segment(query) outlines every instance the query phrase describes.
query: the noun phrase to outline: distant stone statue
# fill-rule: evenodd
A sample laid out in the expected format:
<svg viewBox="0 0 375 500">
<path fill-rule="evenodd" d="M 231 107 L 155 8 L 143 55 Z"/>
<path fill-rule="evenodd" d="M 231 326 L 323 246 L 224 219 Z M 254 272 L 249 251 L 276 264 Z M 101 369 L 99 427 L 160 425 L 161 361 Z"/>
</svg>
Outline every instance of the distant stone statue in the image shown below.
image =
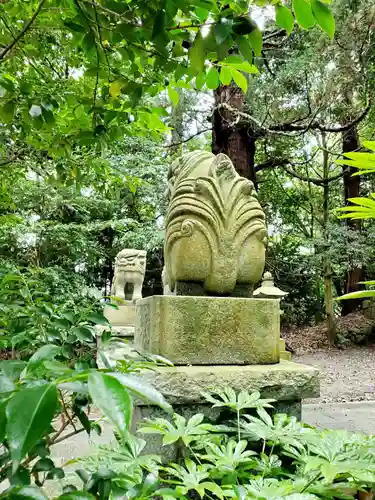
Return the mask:
<svg viewBox="0 0 375 500">
<path fill-rule="evenodd" d="M 203 151 L 196 151 L 185 155 L 171 165 L 168 177 L 168 197 L 169 203 L 166 215 L 166 230 L 164 251 L 166 270 L 166 280 L 171 290 L 180 295 L 200 295 L 251 296 L 254 284 L 260 280 L 264 269 L 267 234 L 264 213 L 257 199 L 256 191 L 252 182 L 238 175 L 229 157 L 223 154 L 216 155 Z"/>
<path fill-rule="evenodd" d="M 117 254 L 115 261 L 114 278 L 113 280 L 111 294 L 121 299 L 134 301 L 138 299 L 142 298 L 142 287 L 145 275 L 146 267 L 146 251 L 134 249 L 124 249 Z"/>
</svg>

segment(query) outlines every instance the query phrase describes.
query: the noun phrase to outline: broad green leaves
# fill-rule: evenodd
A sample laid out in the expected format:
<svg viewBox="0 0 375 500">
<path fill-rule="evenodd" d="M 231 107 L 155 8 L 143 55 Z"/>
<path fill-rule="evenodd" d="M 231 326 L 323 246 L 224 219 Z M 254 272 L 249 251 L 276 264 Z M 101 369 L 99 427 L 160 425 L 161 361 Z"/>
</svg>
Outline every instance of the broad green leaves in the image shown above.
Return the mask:
<svg viewBox="0 0 375 500">
<path fill-rule="evenodd" d="M 132 402 L 128 393 L 121 383 L 117 379 L 110 375 L 98 372 L 92 372 L 88 378 L 89 390 L 95 405 L 100 408 L 115 426 L 123 437 L 126 437 L 130 427 L 132 412 Z"/>
<path fill-rule="evenodd" d="M 326 2 L 319 0 L 293 0 L 292 5 L 295 18 L 297 22 L 302 28 L 307 29 L 312 28 L 316 23 L 331 38 L 333 38 L 335 33 L 335 22 L 331 11 Z M 293 29 L 294 19 L 291 11 L 285 6 L 280 3 L 276 7 L 276 21 L 278 25 L 286 30 L 289 35 Z"/>
<path fill-rule="evenodd" d="M 316 22 L 312 12 L 311 4 L 309 0 L 293 0 L 293 9 L 296 19 L 297 23 L 304 29 L 308 29 L 314 26 Z"/>
<path fill-rule="evenodd" d="M 170 404 L 166 401 L 162 394 L 153 387 L 138 377 L 133 375 L 128 375 L 120 373 L 112 373 L 111 375 L 121 382 L 124 387 L 128 389 L 136 396 L 150 403 L 158 406 L 167 412 L 171 413 L 172 409 Z"/>
<path fill-rule="evenodd" d="M 56 387 L 52 384 L 44 384 L 39 386 L 27 388 L 15 394 L 9 402 L 6 408 L 6 435 L 10 450 L 13 463 L 13 473 L 17 470 L 21 461 L 43 435 L 50 424 L 55 413 L 57 405 L 57 392 Z"/>
<path fill-rule="evenodd" d="M 213 90 L 217 88 L 219 86 L 220 82 L 219 74 L 215 66 L 212 66 L 209 70 L 206 77 L 206 85 L 208 89 L 212 89 Z"/>
<path fill-rule="evenodd" d="M 293 30 L 294 22 L 294 18 L 292 13 L 288 8 L 283 5 L 277 5 L 276 8 L 276 20 L 277 24 L 286 30 L 289 35 Z"/>
<path fill-rule="evenodd" d="M 328 35 L 332 39 L 335 33 L 335 22 L 332 14 L 327 4 L 319 0 L 311 0 L 312 11 L 315 18 L 318 24 Z"/>
<path fill-rule="evenodd" d="M 247 2 L 235 0 L 229 6 L 224 2 L 188 2 L 168 0 L 162 4 L 142 1 L 138 4 L 108 1 L 98 2 L 69 2 L 69 9 L 61 9 L 59 0 L 51 0 L 43 5 L 42 13 L 35 20 L 38 36 L 32 25 L 14 45 L 11 31 L 4 29 L 0 34 L 2 48 L 12 46 L 3 62 L 0 78 L 0 118 L 5 125 L 14 121 L 14 128 L 17 132 L 16 143 L 20 140 L 32 149 L 46 151 L 53 157 L 71 156 L 72 152 L 82 147 L 94 147 L 98 144 L 105 149 L 108 143 L 128 134 L 148 135 L 156 139 L 168 130 L 165 124 L 154 111 L 141 112 L 145 101 L 166 90 L 174 107 L 177 103 L 176 90 L 168 85 L 171 80 L 187 85 L 196 77 L 196 88 L 214 90 L 220 82 L 219 70 L 221 63 L 230 53 L 239 54 L 248 62 L 262 54 L 262 32 L 250 16 Z M 276 24 L 291 34 L 295 21 L 305 29 L 317 23 L 331 38 L 334 32 L 334 21 L 326 1 L 314 0 L 293 0 L 291 8 L 280 0 L 263 0 L 255 3 L 261 8 L 267 5 L 276 6 Z M 26 25 L 38 6 L 37 1 L 30 1 L 27 9 L 22 9 L 19 2 L 12 8 L 13 2 L 3 2 L 3 19 L 6 26 Z M 230 77 L 245 89 L 244 78 L 235 72 Z M 224 70 L 223 79 L 228 82 L 229 74 Z M 244 72 L 248 70 L 234 67 L 236 71 Z M 33 63 L 25 65 L 24 60 L 29 60 Z"/>
<path fill-rule="evenodd" d="M 248 85 L 246 77 L 239 71 L 237 69 L 233 68 L 231 70 L 231 74 L 234 81 L 237 85 L 239 87 L 240 87 L 243 92 L 246 93 Z"/>
</svg>

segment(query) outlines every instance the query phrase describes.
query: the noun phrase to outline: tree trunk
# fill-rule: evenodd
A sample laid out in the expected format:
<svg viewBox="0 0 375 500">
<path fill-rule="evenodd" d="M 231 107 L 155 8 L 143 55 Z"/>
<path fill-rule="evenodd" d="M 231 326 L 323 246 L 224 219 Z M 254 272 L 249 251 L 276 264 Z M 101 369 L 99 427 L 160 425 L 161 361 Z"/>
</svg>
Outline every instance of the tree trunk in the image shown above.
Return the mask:
<svg viewBox="0 0 375 500">
<path fill-rule="evenodd" d="M 233 118 L 230 113 L 222 109 L 218 110 L 216 109 L 219 104 L 226 103 L 232 107 L 243 111 L 245 106 L 245 96 L 241 89 L 234 85 L 226 86 L 221 85 L 214 91 L 215 103 L 215 109 L 213 117 L 212 152 L 216 154 L 223 153 L 227 155 L 232 161 L 237 172 L 242 176 L 252 181 L 256 185 L 255 160 L 255 154 L 256 148 L 255 139 L 251 133 L 251 128 L 246 124 L 245 126 L 240 124 L 232 125 Z"/>
<path fill-rule="evenodd" d="M 350 205 L 349 198 L 360 197 L 360 176 L 351 176 L 358 170 L 352 167 L 343 167 L 346 169 L 343 177 L 344 185 L 344 195 L 345 205 Z M 360 290 L 361 286 L 358 283 L 364 279 L 364 273 L 362 268 L 354 267 L 349 269 L 346 278 L 344 288 L 345 293 L 354 292 Z M 360 144 L 356 126 L 355 126 L 342 134 L 343 153 L 359 150 Z M 346 315 L 358 309 L 362 302 L 359 298 L 354 300 L 347 300 L 342 302 L 342 314 Z M 361 231 L 361 220 L 356 220 L 346 219 L 347 228 L 356 231 Z"/>
<path fill-rule="evenodd" d="M 324 239 L 323 260 L 324 289 L 328 336 L 330 344 L 334 343 L 336 335 L 336 328 L 333 303 L 333 289 L 332 270 L 329 252 L 329 237 L 328 233 L 329 211 L 329 184 L 328 179 L 329 175 L 328 152 L 324 136 L 322 133 L 323 147 L 323 175 L 325 182 L 323 186 L 323 235 Z"/>
</svg>

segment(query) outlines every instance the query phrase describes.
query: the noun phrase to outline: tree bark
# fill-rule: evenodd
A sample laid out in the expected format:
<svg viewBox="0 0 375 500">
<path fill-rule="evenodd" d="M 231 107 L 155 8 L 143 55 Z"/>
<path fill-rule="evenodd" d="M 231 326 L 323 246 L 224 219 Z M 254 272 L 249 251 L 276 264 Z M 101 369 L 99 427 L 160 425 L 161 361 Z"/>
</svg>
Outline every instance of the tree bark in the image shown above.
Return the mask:
<svg viewBox="0 0 375 500">
<path fill-rule="evenodd" d="M 351 176 L 358 170 L 352 167 L 343 167 L 346 168 L 343 179 L 344 183 L 344 196 L 345 206 L 350 205 L 349 198 L 360 197 L 360 176 Z M 362 268 L 354 267 L 348 270 L 345 282 L 344 289 L 345 293 L 349 293 L 357 291 L 361 289 L 360 281 L 363 281 L 364 277 L 364 272 Z M 343 153 L 358 151 L 360 147 L 360 144 L 356 125 L 354 127 L 343 133 L 342 138 Z M 362 303 L 362 299 L 351 300 L 343 301 L 342 308 L 342 314 L 346 315 L 358 309 Z M 356 231 L 361 231 L 361 220 L 356 220 L 346 219 L 347 228 Z"/>
<path fill-rule="evenodd" d="M 329 175 L 329 168 L 328 157 L 329 155 L 326 144 L 324 134 L 322 134 L 323 152 L 323 175 L 325 182 L 323 186 L 323 235 L 324 239 L 323 260 L 324 289 L 328 336 L 330 344 L 334 343 L 336 335 L 336 328 L 333 303 L 333 291 L 332 268 L 329 253 L 329 237 L 328 233 L 329 211 L 329 183 L 328 179 Z"/>
<path fill-rule="evenodd" d="M 232 119 L 224 109 L 218 110 L 217 106 L 222 103 L 226 103 L 232 107 L 236 108 L 242 112 L 245 107 L 245 96 L 242 90 L 234 85 L 227 86 L 221 85 L 214 91 L 215 103 L 215 109 L 213 117 L 212 152 L 216 154 L 223 153 L 227 155 L 232 161 L 237 172 L 242 176 L 252 181 L 256 187 L 255 159 L 256 145 L 256 140 L 251 133 L 251 126 L 240 124 L 232 125 Z"/>
</svg>

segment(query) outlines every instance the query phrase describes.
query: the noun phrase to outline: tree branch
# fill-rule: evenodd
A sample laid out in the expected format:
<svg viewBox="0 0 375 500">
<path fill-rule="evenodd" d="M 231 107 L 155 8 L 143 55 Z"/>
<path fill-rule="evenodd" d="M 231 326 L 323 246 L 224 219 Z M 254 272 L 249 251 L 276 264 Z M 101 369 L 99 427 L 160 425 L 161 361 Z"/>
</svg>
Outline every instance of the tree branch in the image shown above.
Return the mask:
<svg viewBox="0 0 375 500">
<path fill-rule="evenodd" d="M 166 148 L 170 148 L 175 147 L 188 142 L 194 138 L 202 134 L 203 133 L 210 131 L 212 131 L 212 127 L 204 129 L 203 129 L 194 134 L 188 138 L 180 141 L 176 143 L 174 143 L 164 146 Z"/>
<path fill-rule="evenodd" d="M 322 132 L 341 133 L 349 130 L 360 123 L 366 117 L 370 110 L 372 105 L 372 97 L 369 90 L 368 103 L 366 107 L 358 117 L 343 126 L 333 127 L 327 126 L 315 121 L 315 117 L 319 111 L 319 109 L 314 113 L 313 117 L 308 124 L 297 125 L 295 121 L 266 127 L 254 117 L 248 113 L 241 111 L 236 108 L 224 103 L 219 104 L 216 109 L 224 109 L 235 115 L 231 126 L 233 127 L 237 126 L 241 121 L 240 119 L 246 123 L 252 123 L 257 129 L 257 133 L 263 136 L 270 134 L 274 134 L 291 136 L 290 132 L 297 132 L 304 133 L 310 130 L 318 130 Z"/>
<path fill-rule="evenodd" d="M 324 184 L 332 182 L 340 178 L 345 174 L 346 170 L 345 168 L 343 171 L 336 175 L 326 179 L 320 178 L 311 178 L 307 176 L 303 175 L 300 174 L 294 171 L 294 169 L 289 169 L 285 164 L 280 166 L 290 175 L 302 181 L 306 182 L 310 182 L 318 186 L 323 186 Z"/>
<path fill-rule="evenodd" d="M 271 158 L 262 163 L 255 166 L 255 172 L 259 172 L 264 170 L 268 168 L 272 168 L 280 166 L 282 166 L 290 164 L 290 160 L 286 158 L 274 157 L 276 158 Z"/>
<path fill-rule="evenodd" d="M 0 57 L 0 64 L 4 59 L 5 57 L 8 53 L 19 41 L 25 34 L 32 25 L 39 14 L 46 0 L 41 0 L 36 10 L 33 15 L 28 22 L 24 27 L 8 46 L 1 52 Z"/>
</svg>

